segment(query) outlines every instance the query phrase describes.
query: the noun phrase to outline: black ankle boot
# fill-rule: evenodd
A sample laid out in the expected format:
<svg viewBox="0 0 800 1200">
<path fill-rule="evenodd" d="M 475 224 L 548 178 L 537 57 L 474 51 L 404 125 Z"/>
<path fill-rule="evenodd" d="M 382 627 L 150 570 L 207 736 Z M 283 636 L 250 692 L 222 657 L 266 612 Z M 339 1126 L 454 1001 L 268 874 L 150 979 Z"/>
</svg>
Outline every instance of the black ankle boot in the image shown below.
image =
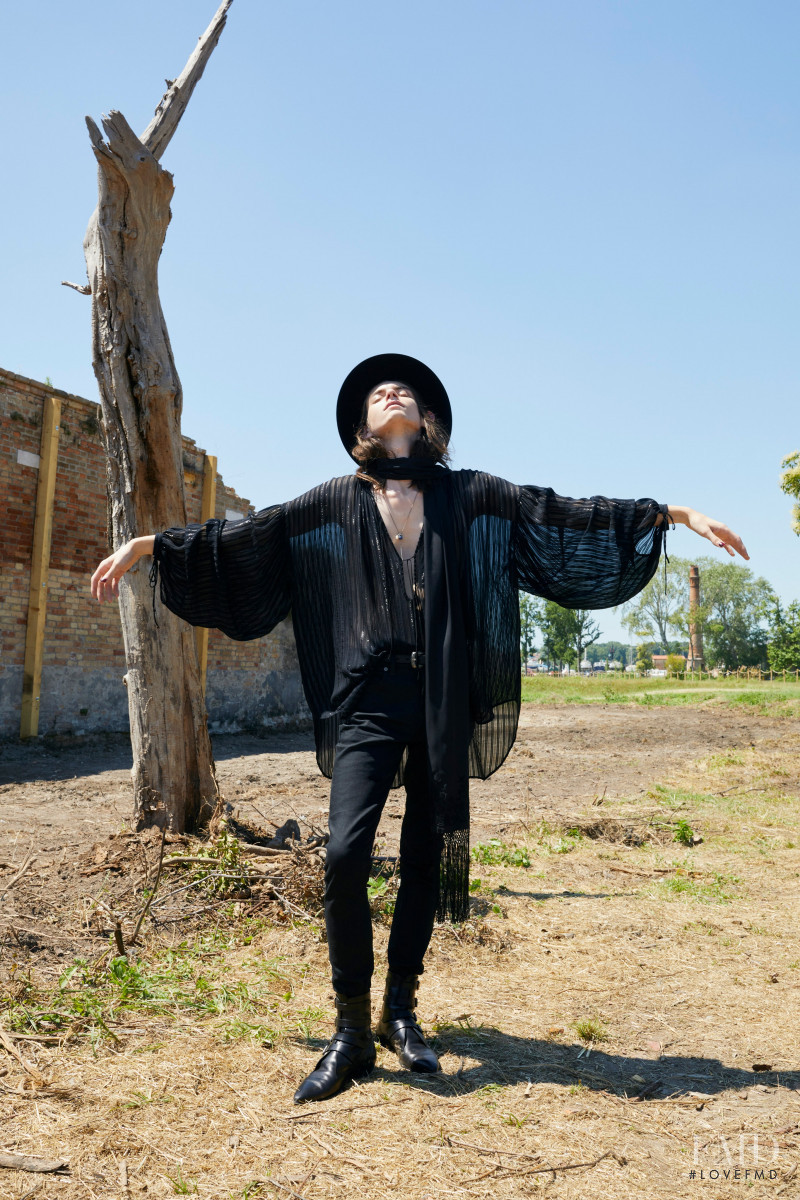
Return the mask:
<svg viewBox="0 0 800 1200">
<path fill-rule="evenodd" d="M 325 1099 L 338 1091 L 347 1079 L 367 1074 L 374 1067 L 376 1056 L 374 1039 L 371 1030 L 370 991 L 358 997 L 347 997 L 335 992 L 335 1003 L 337 1014 L 335 1033 L 314 1069 L 301 1084 L 294 1096 L 294 1103 Z"/>
<path fill-rule="evenodd" d="M 382 1045 L 395 1051 L 404 1067 L 413 1071 L 431 1073 L 440 1070 L 437 1055 L 426 1044 L 420 1027 L 415 1018 L 416 994 L 419 980 L 417 975 L 403 976 L 396 974 L 390 970 L 387 975 L 382 1012 L 376 1032 L 379 1040 Z"/>
</svg>

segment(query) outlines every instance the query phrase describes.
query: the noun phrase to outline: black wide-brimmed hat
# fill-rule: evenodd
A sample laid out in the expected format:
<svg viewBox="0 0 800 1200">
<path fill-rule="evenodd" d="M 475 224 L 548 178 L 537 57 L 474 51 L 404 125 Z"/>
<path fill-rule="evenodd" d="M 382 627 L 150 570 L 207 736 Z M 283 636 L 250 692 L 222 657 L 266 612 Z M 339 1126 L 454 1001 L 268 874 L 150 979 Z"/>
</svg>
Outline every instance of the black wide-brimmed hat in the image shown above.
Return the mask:
<svg viewBox="0 0 800 1200">
<path fill-rule="evenodd" d="M 419 360 L 406 355 L 389 353 L 372 356 L 358 364 L 348 375 L 341 387 L 337 403 L 337 423 L 340 437 L 345 448 L 350 454 L 356 441 L 356 434 L 360 424 L 365 400 L 371 391 L 381 383 L 387 381 L 405 383 L 414 391 L 425 408 L 431 410 L 446 430 L 449 438 L 452 428 L 452 414 L 448 396 L 441 382 L 432 370 Z"/>
</svg>

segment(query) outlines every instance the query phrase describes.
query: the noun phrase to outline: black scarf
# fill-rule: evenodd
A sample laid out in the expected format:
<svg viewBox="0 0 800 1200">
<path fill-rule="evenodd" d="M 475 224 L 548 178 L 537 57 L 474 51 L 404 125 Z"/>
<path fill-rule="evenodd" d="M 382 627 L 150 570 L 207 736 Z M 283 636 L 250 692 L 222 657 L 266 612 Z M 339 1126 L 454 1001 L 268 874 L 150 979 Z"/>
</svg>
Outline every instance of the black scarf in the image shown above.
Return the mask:
<svg viewBox="0 0 800 1200">
<path fill-rule="evenodd" d="M 368 464 L 369 474 L 381 479 L 410 479 L 425 486 L 424 524 L 425 716 L 430 785 L 432 791 L 436 832 L 442 838 L 437 919 L 459 922 L 466 919 L 469 911 L 469 808 L 468 753 L 471 734 L 468 651 L 464 615 L 464 593 L 463 550 L 456 535 L 448 488 L 442 485 L 449 480 L 449 470 L 425 457 L 379 459 Z"/>
</svg>

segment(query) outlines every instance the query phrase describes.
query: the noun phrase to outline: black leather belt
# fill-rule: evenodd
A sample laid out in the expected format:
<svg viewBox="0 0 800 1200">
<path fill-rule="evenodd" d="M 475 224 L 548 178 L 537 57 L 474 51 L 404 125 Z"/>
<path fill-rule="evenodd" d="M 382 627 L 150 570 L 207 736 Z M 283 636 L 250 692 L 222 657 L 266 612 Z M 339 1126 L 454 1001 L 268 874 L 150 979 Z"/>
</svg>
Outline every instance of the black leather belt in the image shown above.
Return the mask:
<svg viewBox="0 0 800 1200">
<path fill-rule="evenodd" d="M 391 671 L 395 670 L 399 667 L 410 667 L 416 670 L 424 670 L 425 656 L 424 652 L 415 651 L 410 654 L 395 654 L 391 656 L 384 670 Z"/>
</svg>

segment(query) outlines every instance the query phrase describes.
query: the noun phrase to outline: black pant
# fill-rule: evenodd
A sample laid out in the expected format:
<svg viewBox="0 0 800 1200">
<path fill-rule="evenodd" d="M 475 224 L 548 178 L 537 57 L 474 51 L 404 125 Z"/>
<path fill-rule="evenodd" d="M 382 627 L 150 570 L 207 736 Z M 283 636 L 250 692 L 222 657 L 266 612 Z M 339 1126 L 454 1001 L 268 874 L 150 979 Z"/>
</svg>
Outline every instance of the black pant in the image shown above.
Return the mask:
<svg viewBox="0 0 800 1200">
<path fill-rule="evenodd" d="M 421 673 L 408 666 L 395 668 L 366 685 L 356 709 L 340 727 L 331 787 L 329 830 L 325 874 L 325 916 L 334 990 L 351 997 L 368 991 L 374 967 L 371 918 L 367 890 L 374 840 L 386 799 L 405 747 L 410 749 L 405 773 L 406 805 L 400 840 L 400 882 L 388 947 L 388 967 L 399 974 L 420 974 L 433 927 L 436 906 L 441 838 L 436 834 L 429 786 Z"/>
</svg>

